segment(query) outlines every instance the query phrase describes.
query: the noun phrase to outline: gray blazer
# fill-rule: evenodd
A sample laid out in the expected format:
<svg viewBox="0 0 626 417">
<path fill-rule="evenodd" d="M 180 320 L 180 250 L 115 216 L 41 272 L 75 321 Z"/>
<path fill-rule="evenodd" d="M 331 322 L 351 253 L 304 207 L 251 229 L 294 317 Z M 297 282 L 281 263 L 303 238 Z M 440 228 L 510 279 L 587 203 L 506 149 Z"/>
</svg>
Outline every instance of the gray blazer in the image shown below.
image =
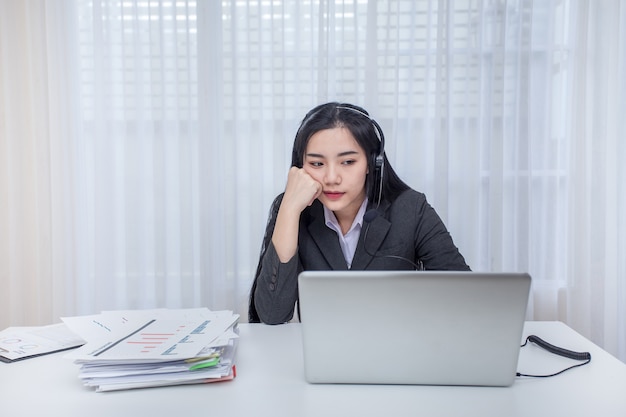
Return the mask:
<svg viewBox="0 0 626 417">
<path fill-rule="evenodd" d="M 378 215 L 368 223 L 364 223 L 354 256 L 351 269 L 356 270 L 415 270 L 415 264 L 421 264 L 427 270 L 466 270 L 470 269 L 455 245 L 442 220 L 428 203 L 424 194 L 410 189 L 405 191 L 391 203 L 383 200 L 377 210 Z M 276 217 L 283 194 L 274 200 L 267 225 L 263 247 L 251 293 L 249 309 L 249 322 L 261 321 L 268 324 L 280 324 L 292 319 L 298 297 L 297 276 L 302 270 L 348 270 L 347 265 L 340 247 L 336 232 L 326 226 L 322 204 L 317 200 L 301 213 L 297 253 L 288 263 L 281 263 L 271 242 Z M 374 208 L 371 202 L 369 209 Z"/>
</svg>

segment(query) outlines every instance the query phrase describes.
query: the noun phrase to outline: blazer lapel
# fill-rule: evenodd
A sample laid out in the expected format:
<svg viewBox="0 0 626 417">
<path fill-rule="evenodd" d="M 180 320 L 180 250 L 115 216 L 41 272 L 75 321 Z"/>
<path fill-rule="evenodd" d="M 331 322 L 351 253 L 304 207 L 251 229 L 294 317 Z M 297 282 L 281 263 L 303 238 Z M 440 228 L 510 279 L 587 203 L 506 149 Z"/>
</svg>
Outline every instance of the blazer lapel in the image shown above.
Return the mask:
<svg viewBox="0 0 626 417">
<path fill-rule="evenodd" d="M 332 230 L 325 225 L 325 219 L 320 203 L 318 209 L 312 212 L 313 217 L 312 221 L 308 226 L 309 233 L 322 254 L 330 266 L 334 270 L 347 270 L 347 265 L 342 252 L 336 232 Z"/>
<path fill-rule="evenodd" d="M 359 240 L 352 263 L 351 269 L 358 270 L 364 270 L 372 260 L 385 239 L 390 228 L 391 224 L 382 214 L 388 205 L 385 205 L 377 210 L 381 213 L 368 224 L 365 223 L 360 235 Z"/>
</svg>

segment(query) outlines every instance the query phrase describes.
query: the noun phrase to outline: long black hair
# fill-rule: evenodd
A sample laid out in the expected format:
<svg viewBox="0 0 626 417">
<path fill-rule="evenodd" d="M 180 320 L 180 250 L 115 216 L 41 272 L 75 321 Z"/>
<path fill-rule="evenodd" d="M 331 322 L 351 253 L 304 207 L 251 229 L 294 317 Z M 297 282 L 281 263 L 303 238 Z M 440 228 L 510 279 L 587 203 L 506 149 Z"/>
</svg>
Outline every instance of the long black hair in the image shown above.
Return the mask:
<svg viewBox="0 0 626 417">
<path fill-rule="evenodd" d="M 368 198 L 371 204 L 383 200 L 393 201 L 400 193 L 410 187 L 400 179 L 391 166 L 384 151 L 384 135 L 378 123 L 370 117 L 368 112 L 360 107 L 346 103 L 330 102 L 316 107 L 309 111 L 302 121 L 295 138 L 292 153 L 292 166 L 302 168 L 307 145 L 312 135 L 322 130 L 340 127 L 348 129 L 368 157 L 368 172 L 365 185 Z M 377 166 L 377 157 L 379 161 Z"/>
</svg>

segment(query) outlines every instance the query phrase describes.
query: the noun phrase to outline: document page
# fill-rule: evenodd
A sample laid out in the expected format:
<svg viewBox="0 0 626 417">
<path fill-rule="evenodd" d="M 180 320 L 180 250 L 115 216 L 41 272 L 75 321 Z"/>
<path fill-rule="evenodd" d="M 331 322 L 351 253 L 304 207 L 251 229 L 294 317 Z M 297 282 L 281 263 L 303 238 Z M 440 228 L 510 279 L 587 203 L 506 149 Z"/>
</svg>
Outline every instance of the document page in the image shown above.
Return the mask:
<svg viewBox="0 0 626 417">
<path fill-rule="evenodd" d="M 204 348 L 220 337 L 237 321 L 238 317 L 231 314 L 221 314 L 208 311 L 204 314 L 180 315 L 181 312 L 170 311 L 161 315 L 154 311 L 142 311 L 131 314 L 119 312 L 103 313 L 101 318 L 87 317 L 81 319 L 77 317 L 73 320 L 64 318 L 73 328 L 89 329 L 90 334 L 98 336 L 76 351 L 66 356 L 80 363 L 84 361 L 92 363 L 96 361 L 109 362 L 122 362 L 171 361 L 196 357 Z M 103 322 L 107 323 L 107 331 L 98 330 Z M 127 317 L 123 322 L 120 317 Z"/>
<path fill-rule="evenodd" d="M 6 362 L 10 362 L 73 348 L 83 345 L 85 341 L 74 333 L 63 323 L 50 325 L 33 327 L 9 327 L 0 333 L 0 360 Z"/>
</svg>

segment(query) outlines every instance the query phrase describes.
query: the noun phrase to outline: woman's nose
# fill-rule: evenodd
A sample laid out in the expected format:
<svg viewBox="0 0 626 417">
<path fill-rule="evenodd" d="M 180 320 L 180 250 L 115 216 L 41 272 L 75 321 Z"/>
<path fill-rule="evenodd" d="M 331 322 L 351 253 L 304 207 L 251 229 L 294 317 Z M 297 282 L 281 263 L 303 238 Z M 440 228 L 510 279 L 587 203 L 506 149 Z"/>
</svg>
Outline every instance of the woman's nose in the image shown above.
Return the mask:
<svg viewBox="0 0 626 417">
<path fill-rule="evenodd" d="M 341 178 L 339 173 L 337 169 L 332 166 L 328 166 L 326 171 L 325 180 L 327 184 L 338 184 L 341 182 Z"/>
</svg>

